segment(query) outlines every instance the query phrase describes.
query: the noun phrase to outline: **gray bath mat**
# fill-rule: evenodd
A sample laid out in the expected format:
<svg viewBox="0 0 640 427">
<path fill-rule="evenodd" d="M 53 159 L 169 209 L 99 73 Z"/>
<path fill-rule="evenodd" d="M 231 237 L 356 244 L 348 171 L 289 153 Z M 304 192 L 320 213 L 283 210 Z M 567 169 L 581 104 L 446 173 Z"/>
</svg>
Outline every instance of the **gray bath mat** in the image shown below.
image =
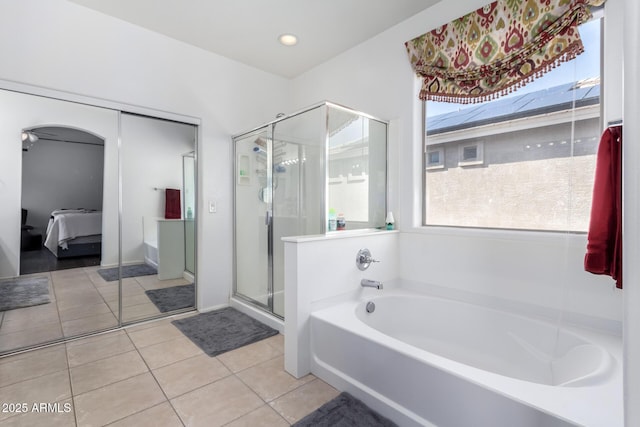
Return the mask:
<svg viewBox="0 0 640 427">
<path fill-rule="evenodd" d="M 229 307 L 183 319 L 176 320 L 172 322 L 186 336 L 207 354 L 212 357 L 261 340 L 277 334 L 278 331 L 230 307 Z"/>
<path fill-rule="evenodd" d="M 20 308 L 50 303 L 49 292 L 48 278 L 43 276 L 36 276 L 38 277 L 19 278 L 4 280 L 0 281 L 0 311 L 5 311 Z"/>
<path fill-rule="evenodd" d="M 151 275 L 157 274 L 157 270 L 153 267 L 146 264 L 138 264 L 132 265 L 122 266 L 122 277 L 125 278 L 142 276 Z M 115 268 L 101 269 L 98 270 L 98 274 L 106 281 L 114 281 L 118 280 L 118 267 L 113 267 Z"/>
<path fill-rule="evenodd" d="M 372 427 L 376 426 L 387 427 L 397 426 L 395 423 L 375 412 L 359 400 L 344 391 L 339 396 L 328 402 L 293 425 L 297 427 L 311 426 L 316 427 Z"/>
<path fill-rule="evenodd" d="M 160 289 L 146 290 L 145 293 L 162 313 L 195 306 L 195 284 L 189 284 L 187 285 L 176 286 Z"/>
</svg>

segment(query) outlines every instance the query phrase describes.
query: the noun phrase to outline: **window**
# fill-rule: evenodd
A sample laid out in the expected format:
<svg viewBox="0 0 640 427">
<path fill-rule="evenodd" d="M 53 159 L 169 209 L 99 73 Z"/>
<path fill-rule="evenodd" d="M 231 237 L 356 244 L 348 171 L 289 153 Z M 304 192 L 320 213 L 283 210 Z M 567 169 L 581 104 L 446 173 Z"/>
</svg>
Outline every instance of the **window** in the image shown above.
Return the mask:
<svg viewBox="0 0 640 427">
<path fill-rule="evenodd" d="M 586 232 L 589 221 L 596 151 L 602 130 L 600 115 L 600 37 L 601 19 L 594 19 L 579 28 L 586 51 L 572 61 L 566 63 L 509 95 L 479 104 L 459 104 L 426 101 L 424 189 L 424 225 L 580 232 Z"/>
<path fill-rule="evenodd" d="M 444 147 L 442 146 L 440 147 L 432 147 L 428 148 L 426 155 L 426 170 L 440 169 L 444 169 Z"/>
<path fill-rule="evenodd" d="M 459 157 L 458 166 L 468 166 L 479 165 L 483 164 L 483 143 L 481 142 L 470 143 L 459 145 Z"/>
</svg>

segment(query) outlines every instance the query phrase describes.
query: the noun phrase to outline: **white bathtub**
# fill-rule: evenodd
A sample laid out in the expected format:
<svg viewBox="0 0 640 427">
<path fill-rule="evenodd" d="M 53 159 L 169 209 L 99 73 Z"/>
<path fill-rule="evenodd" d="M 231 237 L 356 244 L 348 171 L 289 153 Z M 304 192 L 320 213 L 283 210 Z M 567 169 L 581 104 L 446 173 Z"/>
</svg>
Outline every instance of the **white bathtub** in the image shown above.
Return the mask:
<svg viewBox="0 0 640 427">
<path fill-rule="evenodd" d="M 312 372 L 339 389 L 349 391 L 400 425 L 471 426 L 511 426 L 526 427 L 579 425 L 615 427 L 623 425 L 620 337 L 583 330 L 558 328 L 552 323 L 481 306 L 399 290 L 363 290 L 362 299 L 344 302 L 312 313 L 310 324 L 311 334 Z M 368 314 L 365 308 L 367 302 L 375 303 L 375 310 Z"/>
</svg>

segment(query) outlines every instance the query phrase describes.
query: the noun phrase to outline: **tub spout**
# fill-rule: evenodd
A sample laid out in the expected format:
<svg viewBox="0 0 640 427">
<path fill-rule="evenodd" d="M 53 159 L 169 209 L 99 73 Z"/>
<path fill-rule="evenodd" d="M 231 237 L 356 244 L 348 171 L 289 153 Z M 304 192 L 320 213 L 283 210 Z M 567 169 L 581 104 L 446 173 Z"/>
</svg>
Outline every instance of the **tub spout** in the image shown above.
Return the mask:
<svg viewBox="0 0 640 427">
<path fill-rule="evenodd" d="M 370 287 L 378 289 L 383 289 L 383 283 L 379 281 L 372 280 L 366 279 L 362 279 L 361 282 L 361 286 L 364 287 Z"/>
</svg>

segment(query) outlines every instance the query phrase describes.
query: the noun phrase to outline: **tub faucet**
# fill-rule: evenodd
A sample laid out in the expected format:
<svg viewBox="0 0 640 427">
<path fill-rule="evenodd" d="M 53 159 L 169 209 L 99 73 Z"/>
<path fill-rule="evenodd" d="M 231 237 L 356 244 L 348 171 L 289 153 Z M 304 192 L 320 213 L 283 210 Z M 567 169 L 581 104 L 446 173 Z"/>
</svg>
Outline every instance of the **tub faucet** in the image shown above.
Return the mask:
<svg viewBox="0 0 640 427">
<path fill-rule="evenodd" d="M 378 289 L 383 289 L 383 283 L 379 281 L 372 280 L 366 279 L 362 279 L 361 282 L 361 286 L 364 287 L 370 287 Z"/>
</svg>

